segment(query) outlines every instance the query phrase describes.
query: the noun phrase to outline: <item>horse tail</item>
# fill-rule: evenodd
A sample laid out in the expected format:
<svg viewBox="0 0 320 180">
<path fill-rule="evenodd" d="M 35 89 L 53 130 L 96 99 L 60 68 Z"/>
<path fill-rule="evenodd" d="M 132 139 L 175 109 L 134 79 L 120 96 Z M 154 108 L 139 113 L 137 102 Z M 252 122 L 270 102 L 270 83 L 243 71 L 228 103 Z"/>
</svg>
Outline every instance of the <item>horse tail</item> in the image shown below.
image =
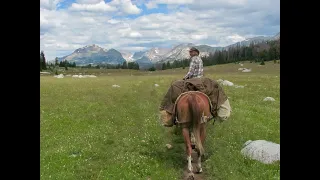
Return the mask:
<svg viewBox="0 0 320 180">
<path fill-rule="evenodd" d="M 195 135 L 196 146 L 198 147 L 200 155 L 201 157 L 204 153 L 204 150 L 200 136 L 200 133 L 201 117 L 202 116 L 199 105 L 197 102 L 194 94 L 191 94 L 188 98 L 188 102 L 190 111 L 192 116 L 193 131 L 194 137 Z"/>
</svg>

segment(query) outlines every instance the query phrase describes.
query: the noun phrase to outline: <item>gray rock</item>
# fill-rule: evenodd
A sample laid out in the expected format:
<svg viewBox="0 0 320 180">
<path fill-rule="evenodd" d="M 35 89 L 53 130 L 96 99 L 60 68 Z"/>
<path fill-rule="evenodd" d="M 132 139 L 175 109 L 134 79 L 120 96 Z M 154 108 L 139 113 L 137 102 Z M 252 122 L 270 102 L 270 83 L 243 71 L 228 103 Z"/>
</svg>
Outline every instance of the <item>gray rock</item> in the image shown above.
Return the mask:
<svg viewBox="0 0 320 180">
<path fill-rule="evenodd" d="M 263 101 L 275 101 L 275 99 L 271 97 L 266 97 L 266 99 L 265 97 Z"/>
<path fill-rule="evenodd" d="M 251 159 L 257 160 L 265 164 L 270 164 L 276 161 L 280 161 L 280 144 L 277 144 L 269 141 L 263 140 L 257 140 L 253 141 L 249 140 L 246 143 L 245 141 L 244 147 L 241 151 L 242 154 L 247 157 Z"/>
</svg>

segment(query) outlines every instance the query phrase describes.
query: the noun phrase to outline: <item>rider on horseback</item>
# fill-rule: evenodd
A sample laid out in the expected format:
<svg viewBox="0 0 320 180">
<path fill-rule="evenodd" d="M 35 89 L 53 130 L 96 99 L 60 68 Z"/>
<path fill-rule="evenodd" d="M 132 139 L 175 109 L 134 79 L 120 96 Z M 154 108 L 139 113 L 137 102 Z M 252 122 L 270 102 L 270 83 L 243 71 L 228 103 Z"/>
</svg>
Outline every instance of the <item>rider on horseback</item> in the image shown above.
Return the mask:
<svg viewBox="0 0 320 180">
<path fill-rule="evenodd" d="M 230 115 L 231 109 L 228 98 L 225 94 L 222 88 L 217 81 L 211 79 L 203 76 L 203 63 L 201 58 L 199 55 L 199 50 L 193 46 L 189 51 L 191 58 L 190 66 L 188 72 L 183 79 L 173 82 L 167 92 L 162 101 L 159 109 L 160 111 L 160 118 L 164 126 L 169 127 L 174 126 L 175 114 L 175 103 L 180 94 L 187 91 L 200 91 L 206 94 L 210 100 L 211 114 L 215 120 L 223 121 L 228 119 Z"/>
</svg>

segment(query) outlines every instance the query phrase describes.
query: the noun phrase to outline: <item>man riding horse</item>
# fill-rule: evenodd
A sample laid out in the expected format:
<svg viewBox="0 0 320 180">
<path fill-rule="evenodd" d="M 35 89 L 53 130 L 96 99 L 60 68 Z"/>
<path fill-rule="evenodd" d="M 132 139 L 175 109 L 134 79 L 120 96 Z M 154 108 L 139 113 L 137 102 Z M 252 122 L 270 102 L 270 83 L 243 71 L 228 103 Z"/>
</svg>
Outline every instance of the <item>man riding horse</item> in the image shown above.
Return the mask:
<svg viewBox="0 0 320 180">
<path fill-rule="evenodd" d="M 181 80 L 174 81 L 169 88 L 161 103 L 159 108 L 161 117 L 160 118 L 164 126 L 168 127 L 172 127 L 175 123 L 175 119 L 176 111 L 175 107 L 176 105 L 176 101 L 182 93 L 189 91 L 198 91 L 202 92 L 207 95 L 210 103 L 211 117 L 208 117 L 220 121 L 224 121 L 228 119 L 230 115 L 231 109 L 228 98 L 224 92 L 222 88 L 217 81 L 211 79 L 203 76 L 203 64 L 198 48 L 192 47 L 189 51 L 190 57 L 191 55 L 190 61 L 191 59 L 189 70 L 185 77 Z"/>
</svg>

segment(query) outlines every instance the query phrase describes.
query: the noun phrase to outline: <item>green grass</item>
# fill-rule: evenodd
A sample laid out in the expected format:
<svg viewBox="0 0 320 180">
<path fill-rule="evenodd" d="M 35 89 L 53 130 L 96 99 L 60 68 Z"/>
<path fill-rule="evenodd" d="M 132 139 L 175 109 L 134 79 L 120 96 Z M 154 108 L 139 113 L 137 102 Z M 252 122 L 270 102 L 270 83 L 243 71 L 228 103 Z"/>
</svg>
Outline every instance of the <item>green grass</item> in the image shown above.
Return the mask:
<svg viewBox="0 0 320 180">
<path fill-rule="evenodd" d="M 158 118 L 158 107 L 172 80 L 182 79 L 188 68 L 171 70 L 151 72 L 141 72 L 125 70 L 108 70 L 102 73 L 95 71 L 97 78 L 85 78 L 81 79 L 68 77 L 58 79 L 51 76 L 40 76 L 40 85 L 40 179 L 45 180 L 50 179 L 65 180 L 148 179 L 181 179 L 182 171 L 186 161 L 182 137 L 178 136 L 173 137 L 173 149 L 167 150 L 165 144 L 171 141 L 164 133 L 169 129 L 160 126 Z M 280 65 L 267 62 L 265 66 L 260 66 L 256 63 L 245 62 L 243 67 L 252 68 L 252 72 L 243 73 L 237 69 L 242 67 L 238 64 L 219 65 L 205 68 L 205 76 L 215 79 L 226 79 L 238 85 L 244 85 L 245 88 L 223 87 L 230 100 L 232 108 L 232 115 L 227 122 L 212 124 L 208 124 L 205 149 L 208 154 L 207 160 L 203 163 L 206 179 L 223 179 L 228 180 L 257 179 L 261 180 L 280 179 L 280 163 L 265 165 L 257 161 L 244 158 L 240 153 L 243 144 L 248 140 L 264 139 L 280 144 Z M 275 102 L 264 102 L 263 99 L 268 96 L 275 98 Z M 112 84 L 118 84 L 121 88 L 113 88 Z M 154 87 L 155 83 L 159 84 L 159 87 Z M 75 71 L 71 70 L 65 73 Z"/>
</svg>

